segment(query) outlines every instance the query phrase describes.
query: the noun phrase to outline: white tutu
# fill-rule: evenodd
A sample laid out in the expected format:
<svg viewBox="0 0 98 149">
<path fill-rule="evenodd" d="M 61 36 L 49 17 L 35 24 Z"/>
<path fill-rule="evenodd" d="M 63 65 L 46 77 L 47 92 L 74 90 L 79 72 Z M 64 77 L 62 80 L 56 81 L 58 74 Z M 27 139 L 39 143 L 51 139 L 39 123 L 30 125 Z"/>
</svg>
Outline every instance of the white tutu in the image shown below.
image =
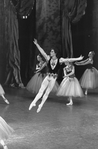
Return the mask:
<svg viewBox="0 0 98 149">
<path fill-rule="evenodd" d="M 41 86 L 43 80 L 45 76 L 44 74 L 40 73 L 36 73 L 31 79 L 28 83 L 26 87 L 28 91 L 29 91 L 33 93 L 38 93 L 39 90 Z"/>
<path fill-rule="evenodd" d="M 65 78 L 64 78 L 60 85 L 59 90 L 58 88 L 57 96 L 64 96 L 79 97 L 83 97 L 84 95 L 81 87 L 78 80 L 76 79 L 78 78 L 72 77 L 74 78 L 67 77 Z"/>
<path fill-rule="evenodd" d="M 92 67 L 92 69 L 86 69 L 84 73 L 81 78 L 80 83 L 82 88 L 90 89 L 94 89 L 94 88 L 98 87 L 98 70 L 96 68 Z"/>
<path fill-rule="evenodd" d="M 7 139 L 8 139 L 8 138 L 14 131 L 6 122 L 1 116 L 0 118 L 0 140 L 3 139 L 1 140 Z"/>
</svg>

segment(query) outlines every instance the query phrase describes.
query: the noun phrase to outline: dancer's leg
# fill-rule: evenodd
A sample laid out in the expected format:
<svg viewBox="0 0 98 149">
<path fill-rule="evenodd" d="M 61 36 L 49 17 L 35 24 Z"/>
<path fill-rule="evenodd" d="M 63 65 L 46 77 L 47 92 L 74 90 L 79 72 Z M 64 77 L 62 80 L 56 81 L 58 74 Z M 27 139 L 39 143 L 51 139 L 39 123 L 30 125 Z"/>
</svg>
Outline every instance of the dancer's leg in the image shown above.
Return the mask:
<svg viewBox="0 0 98 149">
<path fill-rule="evenodd" d="M 65 104 L 67 105 L 70 106 L 68 105 L 73 105 L 72 97 L 69 97 L 69 103 Z"/>
<path fill-rule="evenodd" d="M 40 88 L 38 93 L 34 99 L 31 103 L 29 107 L 29 109 L 30 111 L 32 107 L 35 106 L 36 106 L 36 102 L 42 97 L 43 93 L 47 87 L 49 82 L 48 80 L 48 76 L 46 76 L 41 85 L 41 88 Z"/>
<path fill-rule="evenodd" d="M 1 94 L 2 97 L 4 101 L 8 104 L 9 104 L 9 101 L 5 98 L 4 94 Z"/>
<path fill-rule="evenodd" d="M 38 107 L 37 112 L 37 113 L 40 112 L 40 111 L 48 97 L 50 92 L 51 92 L 55 84 L 56 78 L 51 77 L 50 79 L 51 79 L 48 86 L 42 99 L 42 101 Z"/>
<path fill-rule="evenodd" d="M 2 140 L 0 140 L 0 142 L 3 147 L 3 149 L 8 149 L 8 148 L 4 141 Z"/>
</svg>

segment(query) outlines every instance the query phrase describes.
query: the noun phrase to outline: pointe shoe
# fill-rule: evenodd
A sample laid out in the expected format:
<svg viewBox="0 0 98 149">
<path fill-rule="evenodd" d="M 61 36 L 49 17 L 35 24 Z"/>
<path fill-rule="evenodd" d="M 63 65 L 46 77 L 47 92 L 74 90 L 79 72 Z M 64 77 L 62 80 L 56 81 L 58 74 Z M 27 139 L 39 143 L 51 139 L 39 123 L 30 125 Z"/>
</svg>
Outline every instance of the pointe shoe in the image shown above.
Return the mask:
<svg viewBox="0 0 98 149">
<path fill-rule="evenodd" d="M 36 106 L 36 104 L 32 102 L 29 107 L 29 110 L 33 109 L 31 108 L 34 107 Z"/>
<path fill-rule="evenodd" d="M 3 149 L 7 149 L 9 148 L 5 145 L 4 144 Z"/>
<path fill-rule="evenodd" d="M 9 104 L 9 102 L 6 98 L 4 101 L 8 104 Z"/>
<path fill-rule="evenodd" d="M 85 95 L 87 95 L 87 91 L 85 91 Z"/>
<path fill-rule="evenodd" d="M 40 105 L 39 104 L 37 111 L 38 114 L 41 110 L 42 106 Z"/>
<path fill-rule="evenodd" d="M 73 105 L 73 102 L 72 101 L 66 104 L 68 106 Z"/>
</svg>

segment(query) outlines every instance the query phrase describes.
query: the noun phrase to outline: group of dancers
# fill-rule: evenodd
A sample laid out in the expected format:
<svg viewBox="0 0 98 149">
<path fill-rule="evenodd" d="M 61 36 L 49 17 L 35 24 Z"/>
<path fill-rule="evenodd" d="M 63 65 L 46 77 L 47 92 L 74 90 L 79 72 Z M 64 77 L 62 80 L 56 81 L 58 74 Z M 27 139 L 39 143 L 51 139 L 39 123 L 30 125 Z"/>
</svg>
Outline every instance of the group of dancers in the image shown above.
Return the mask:
<svg viewBox="0 0 98 149">
<path fill-rule="evenodd" d="M 41 98 L 42 98 L 42 100 L 37 109 L 37 113 L 40 112 L 40 111 L 48 97 L 50 93 L 50 92 L 54 92 L 54 88 L 55 88 L 55 92 L 57 96 L 63 96 L 68 97 L 69 103 L 66 104 L 69 105 L 73 105 L 73 101 L 72 98 L 75 97 L 82 97 L 84 96 L 83 87 L 85 90 L 85 95 L 87 95 L 88 91 L 88 89 L 93 89 L 97 87 L 98 87 L 98 71 L 97 69 L 93 67 L 93 63 L 94 51 L 89 52 L 88 56 L 89 57 L 85 60 L 82 59 L 85 57 L 81 56 L 77 58 L 57 58 L 56 53 L 53 48 L 52 50 L 51 48 L 50 55 L 47 55 L 46 53 L 41 47 L 38 43 L 36 39 L 35 38 L 34 43 L 38 49 L 41 54 L 39 64 L 37 65 L 40 65 L 36 67 L 36 72 L 27 85 L 27 89 L 32 92 L 35 93 L 36 93 L 36 95 L 34 99 L 31 103 L 29 107 L 29 111 L 30 109 L 31 111 L 32 107 L 36 106 L 37 101 Z M 88 65 L 88 69 L 86 69 L 79 82 L 78 80 L 75 76 L 75 65 Z M 60 86 L 57 82 L 58 72 L 61 67 L 62 64 L 64 64 L 63 71 L 64 74 L 63 79 L 60 84 Z M 42 60 L 42 56 L 43 56 L 45 60 L 45 61 Z M 48 72 L 43 71 L 46 67 L 46 71 Z"/>
<path fill-rule="evenodd" d="M 93 89 L 98 87 L 98 71 L 97 69 L 93 67 L 93 63 L 94 51 L 90 51 L 87 59 L 83 60 L 83 58 L 85 57 L 81 56 L 77 58 L 57 58 L 56 52 L 52 49 L 51 48 L 50 55 L 47 55 L 43 49 L 41 48 L 36 39 L 35 38 L 34 43 L 40 52 L 40 53 L 37 57 L 38 64 L 36 66 L 36 70 L 34 76 L 31 78 L 26 87 L 29 91 L 36 94 L 35 98 L 34 99 L 31 103 L 29 107 L 29 111 L 30 109 L 31 111 L 32 107 L 36 106 L 37 101 L 41 98 L 42 98 L 41 102 L 38 106 L 37 110 L 37 114 L 42 108 L 50 93 L 55 93 L 56 96 L 61 96 L 68 97 L 69 103 L 65 104 L 69 106 L 72 105 L 73 105 L 73 97 L 83 97 L 83 96 L 88 94 L 88 89 Z M 6 144 L 4 140 L 8 138 L 14 131 L 13 128 L 10 127 L 2 117 L 0 117 L 0 142 L 3 147 L 3 149 L 8 149 Z M 79 66 L 82 65 L 88 65 L 88 67 L 83 74 L 79 82 L 75 75 L 75 65 Z M 63 78 L 60 84 L 58 84 L 57 79 L 59 70 L 60 70 L 62 63 L 63 65 Z M 5 97 L 4 95 L 5 93 L 1 85 L 0 86 L 0 94 L 6 103 L 7 104 L 9 104 L 9 102 Z M 83 92 L 83 89 L 85 89 L 85 92 Z M 42 59 L 44 58 L 45 60 Z"/>
</svg>

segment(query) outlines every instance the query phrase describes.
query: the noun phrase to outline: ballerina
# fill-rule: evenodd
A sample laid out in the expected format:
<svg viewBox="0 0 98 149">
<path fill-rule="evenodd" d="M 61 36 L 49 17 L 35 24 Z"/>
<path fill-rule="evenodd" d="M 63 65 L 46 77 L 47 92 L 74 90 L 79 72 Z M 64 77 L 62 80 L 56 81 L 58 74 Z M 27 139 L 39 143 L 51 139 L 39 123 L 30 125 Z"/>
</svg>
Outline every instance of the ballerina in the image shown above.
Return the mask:
<svg viewBox="0 0 98 149">
<path fill-rule="evenodd" d="M 5 144 L 5 140 L 9 138 L 10 135 L 14 132 L 13 127 L 12 129 L 0 115 L 0 143 L 3 147 L 3 149 L 8 149 L 7 145 Z"/>
<path fill-rule="evenodd" d="M 98 87 L 98 70 L 94 67 L 93 66 L 93 58 L 95 54 L 95 52 L 94 51 L 90 51 L 88 55 L 88 58 L 82 61 L 74 63 L 77 65 L 88 65 L 88 67 L 83 74 L 80 80 L 81 87 L 85 89 L 85 95 L 89 94 L 88 93 L 88 89 L 93 89 L 97 87 Z"/>
<path fill-rule="evenodd" d="M 46 73 L 46 61 L 45 63 L 40 55 L 37 55 L 37 59 L 38 63 L 36 66 L 36 70 L 34 76 L 31 78 L 26 87 L 27 90 L 33 93 L 37 93 L 39 90 L 42 82 L 45 77 Z"/>
<path fill-rule="evenodd" d="M 66 62 L 65 64 L 67 65 L 63 68 L 64 74 L 64 78 L 61 83 L 57 93 L 57 96 L 68 96 L 69 98 L 69 103 L 65 104 L 68 105 L 73 105 L 73 102 L 72 97 L 82 97 L 84 96 L 83 93 L 82 89 L 77 78 L 75 76 L 75 68 L 73 64 L 71 63 L 73 62 Z"/>
<path fill-rule="evenodd" d="M 40 52 L 46 60 L 47 62 L 48 71 L 47 74 L 42 83 L 38 93 L 35 97 L 33 101 L 31 103 L 29 107 L 29 111 L 30 109 L 31 111 L 32 107 L 36 106 L 36 102 L 42 97 L 42 100 L 38 107 L 37 112 L 37 113 L 40 112 L 40 111 L 48 97 L 54 86 L 58 76 L 58 72 L 60 68 L 62 62 L 69 61 L 80 60 L 84 58 L 81 56 L 77 58 L 66 58 L 68 59 L 60 58 L 61 59 L 57 58 L 56 53 L 53 48 L 52 50 L 51 48 L 50 55 L 47 55 L 45 52 L 40 46 L 37 42 L 36 38 L 34 41 L 34 43 L 37 47 Z"/>
</svg>

